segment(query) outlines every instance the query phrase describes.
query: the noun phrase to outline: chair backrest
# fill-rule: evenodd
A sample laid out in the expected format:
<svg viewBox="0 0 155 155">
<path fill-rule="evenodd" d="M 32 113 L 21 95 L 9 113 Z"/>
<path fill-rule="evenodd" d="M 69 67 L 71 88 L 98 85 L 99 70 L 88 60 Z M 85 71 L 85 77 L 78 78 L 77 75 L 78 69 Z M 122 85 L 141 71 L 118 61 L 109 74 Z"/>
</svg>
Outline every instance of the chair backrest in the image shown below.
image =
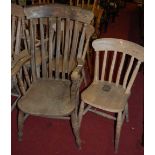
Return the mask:
<svg viewBox="0 0 155 155">
<path fill-rule="evenodd" d="M 45 4 L 54 3 L 54 0 L 32 0 L 32 5 L 37 4 Z"/>
<path fill-rule="evenodd" d="M 94 21 L 93 19 L 92 24 L 95 28 L 95 32 L 97 36 L 99 35 L 100 31 L 99 32 L 100 27 L 100 23 L 103 12 L 104 11 L 103 8 L 100 7 L 99 0 L 70 0 L 70 5 L 76 6 L 80 7 L 84 9 L 91 10 L 94 14 Z"/>
<path fill-rule="evenodd" d="M 19 52 L 23 49 L 21 48 L 26 49 L 27 49 L 27 43 L 25 39 L 26 39 L 24 31 L 25 27 L 25 22 L 24 17 L 25 19 L 24 10 L 21 6 L 15 4 L 11 4 L 11 49 L 12 59 L 14 59 L 14 56 L 19 54 Z M 21 45 L 21 41 L 23 41 L 23 48 Z"/>
<path fill-rule="evenodd" d="M 107 81 L 110 83 L 114 83 L 117 85 L 115 86 L 121 85 L 125 89 L 127 94 L 130 93 L 131 88 L 138 72 L 140 65 L 144 60 L 144 48 L 141 46 L 135 43 L 128 41 L 120 39 L 108 38 L 102 38 L 100 39 L 94 40 L 92 44 L 93 47 L 96 52 L 95 64 L 94 81 L 95 82 L 99 80 L 103 81 Z M 103 60 L 101 58 L 102 56 Z M 98 51 L 103 51 L 101 52 Z"/>
<path fill-rule="evenodd" d="M 89 25 L 93 18 L 93 13 L 90 11 L 82 9 L 78 7 L 64 5 L 58 4 L 47 4 L 49 5 L 32 6 L 24 9 L 25 14 L 30 23 L 30 40 L 31 64 L 32 74 L 33 80 L 36 80 L 36 71 L 35 56 L 36 52 L 35 39 L 36 26 L 35 25 L 37 19 L 39 23 L 39 27 L 38 36 L 40 37 L 41 47 L 40 45 L 41 55 L 41 77 L 46 78 L 65 79 L 69 79 L 69 75 L 72 70 L 75 66 L 74 66 L 78 58 L 85 59 L 87 48 L 89 44 L 89 40 L 94 31 L 93 26 Z M 53 26 L 56 22 L 56 30 L 54 30 Z M 64 29 L 64 37 L 62 37 L 62 29 Z M 44 24 L 44 20 L 46 20 L 46 27 Z"/>
<path fill-rule="evenodd" d="M 96 4 L 96 2 L 99 0 L 92 0 L 94 1 L 88 0 L 77 0 L 73 1 L 75 0 L 70 0 L 70 4 L 76 6 L 78 6 L 85 9 L 92 10 L 93 10 Z"/>
</svg>

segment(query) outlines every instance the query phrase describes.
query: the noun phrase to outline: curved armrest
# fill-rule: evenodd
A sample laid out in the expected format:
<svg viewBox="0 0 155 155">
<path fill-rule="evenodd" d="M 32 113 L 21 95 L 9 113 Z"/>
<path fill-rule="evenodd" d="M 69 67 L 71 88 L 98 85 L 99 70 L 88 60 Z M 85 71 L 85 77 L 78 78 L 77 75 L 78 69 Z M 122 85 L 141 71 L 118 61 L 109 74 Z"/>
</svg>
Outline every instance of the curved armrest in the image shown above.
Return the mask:
<svg viewBox="0 0 155 155">
<path fill-rule="evenodd" d="M 76 67 L 73 71 L 71 75 L 71 79 L 74 81 L 79 80 L 81 77 L 81 72 L 84 65 L 84 61 L 81 59 L 76 60 L 78 61 L 78 63 Z"/>
<path fill-rule="evenodd" d="M 17 73 L 24 64 L 29 60 L 30 60 L 31 57 L 29 53 L 25 50 L 24 51 L 20 53 L 20 54 L 16 56 L 14 60 L 12 61 L 11 66 L 11 76 L 13 76 L 17 74 Z"/>
</svg>

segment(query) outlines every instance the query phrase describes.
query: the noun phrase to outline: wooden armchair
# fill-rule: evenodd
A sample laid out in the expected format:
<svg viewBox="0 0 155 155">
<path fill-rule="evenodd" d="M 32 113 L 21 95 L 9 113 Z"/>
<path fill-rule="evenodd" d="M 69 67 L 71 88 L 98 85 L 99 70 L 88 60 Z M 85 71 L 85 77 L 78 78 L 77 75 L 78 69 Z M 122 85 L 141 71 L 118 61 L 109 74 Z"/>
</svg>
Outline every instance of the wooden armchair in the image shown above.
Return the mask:
<svg viewBox="0 0 155 155">
<path fill-rule="evenodd" d="M 132 86 L 138 72 L 140 65 L 143 61 L 144 57 L 144 50 L 141 46 L 129 41 L 119 39 L 107 38 L 103 38 L 99 39 L 93 41 L 92 45 L 95 51 L 96 55 L 95 59 L 95 63 L 94 82 L 81 94 L 82 101 L 79 112 L 79 123 L 81 124 L 82 117 L 88 110 L 97 114 L 117 121 L 116 127 L 115 138 L 115 152 L 117 152 L 119 143 L 120 134 L 125 116 L 128 122 L 128 99 L 130 95 Z M 115 117 L 106 113 L 101 112 L 101 110 L 107 112 L 116 113 L 118 117 Z M 111 62 L 107 61 L 109 56 L 113 56 Z M 85 102 L 87 105 L 89 106 L 85 106 Z M 100 108 L 100 111 L 96 110 Z"/>
<path fill-rule="evenodd" d="M 44 117 L 57 118 L 67 117 L 71 118 L 71 123 L 73 128 L 73 132 L 75 136 L 77 145 L 80 147 L 79 127 L 77 118 L 78 100 L 78 93 L 80 84 L 82 80 L 81 74 L 81 70 L 83 66 L 85 59 L 86 52 L 89 44 L 89 40 L 95 29 L 90 25 L 89 25 L 93 18 L 93 13 L 89 11 L 79 8 L 71 6 L 56 4 L 47 4 L 49 5 L 32 6 L 24 9 L 25 14 L 29 24 L 30 32 L 29 38 L 30 42 L 30 68 L 24 66 L 28 58 L 18 61 L 12 69 L 12 73 L 17 77 L 18 83 L 22 96 L 18 103 L 19 110 L 18 121 L 18 136 L 19 140 L 22 140 L 24 119 L 25 114 Z M 36 52 L 38 47 L 35 46 L 35 25 L 37 19 L 39 23 L 39 30 L 41 58 L 40 75 L 39 78 L 36 73 Z M 62 45 L 61 24 L 61 20 L 65 21 L 64 28 L 65 39 Z M 45 18 L 48 22 L 48 31 L 45 31 L 43 24 Z M 52 18 L 56 18 L 56 32 L 53 28 Z M 45 43 L 46 36 L 48 36 L 48 39 Z"/>
<path fill-rule="evenodd" d="M 11 4 L 11 68 L 13 68 L 18 61 L 22 59 L 26 56 L 28 56 L 28 51 L 27 49 L 28 47 L 25 34 L 24 32 L 25 26 L 25 17 L 23 8 L 19 5 L 13 4 Z M 11 75 L 11 95 L 16 96 L 18 98 L 20 97 L 20 93 L 19 89 L 17 85 L 17 81 L 13 73 Z M 13 110 L 16 105 L 16 104 L 17 99 L 12 105 L 11 109 Z"/>
</svg>

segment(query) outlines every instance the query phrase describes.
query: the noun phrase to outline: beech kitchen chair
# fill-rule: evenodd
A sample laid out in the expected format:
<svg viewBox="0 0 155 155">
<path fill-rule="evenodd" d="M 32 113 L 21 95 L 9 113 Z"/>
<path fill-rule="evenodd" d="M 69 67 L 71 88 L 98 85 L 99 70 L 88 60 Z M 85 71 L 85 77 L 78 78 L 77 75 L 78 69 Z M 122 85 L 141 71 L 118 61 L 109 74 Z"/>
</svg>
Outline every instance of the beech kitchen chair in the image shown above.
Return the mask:
<svg viewBox="0 0 155 155">
<path fill-rule="evenodd" d="M 92 45 L 95 51 L 96 56 L 95 59 L 95 64 L 94 79 L 91 85 L 87 89 L 82 92 L 81 97 L 82 101 L 80 105 L 79 116 L 79 126 L 81 126 L 81 121 L 84 114 L 88 111 L 90 111 L 100 115 L 117 121 L 116 127 L 115 138 L 115 152 L 119 151 L 118 150 L 120 135 L 121 129 L 125 116 L 128 122 L 128 99 L 131 93 L 131 89 L 138 72 L 140 66 L 144 59 L 144 48 L 138 44 L 128 41 L 120 39 L 108 38 L 102 38 L 93 41 Z M 117 113 L 117 118 L 109 114 L 101 112 L 102 109 L 104 112 L 108 112 Z M 112 56 L 111 62 L 107 61 L 110 55 Z M 99 109 L 100 111 L 96 110 Z"/>
<path fill-rule="evenodd" d="M 71 123 L 73 128 L 73 132 L 75 136 L 77 145 L 80 147 L 80 141 L 77 115 L 79 87 L 82 81 L 81 72 L 85 58 L 86 53 L 89 43 L 90 38 L 94 32 L 94 28 L 90 24 L 93 18 L 93 13 L 87 10 L 82 9 L 77 7 L 58 4 L 50 4 L 46 5 L 34 6 L 24 8 L 24 12 L 28 21 L 30 30 L 29 38 L 30 48 L 30 67 L 23 68 L 28 58 L 17 62 L 12 71 L 17 79 L 20 90 L 22 96 L 18 102 L 19 113 L 18 116 L 18 136 L 19 140 L 22 140 L 24 120 L 25 114 L 28 114 L 36 116 L 55 118 L 71 118 Z M 36 62 L 35 55 L 38 47 L 35 46 L 35 28 L 36 20 L 38 20 L 40 29 L 39 34 L 41 44 L 40 48 L 41 54 L 41 62 L 40 75 L 38 78 L 36 71 Z M 61 20 L 65 21 L 64 27 L 65 31 L 65 40 L 62 46 L 61 27 Z M 48 22 L 48 31 L 44 31 L 45 27 L 43 26 L 43 22 L 45 18 Z M 52 18 L 56 18 L 56 32 L 53 28 Z M 24 70 L 27 69 L 26 73 L 21 77 L 19 72 Z M 45 42 L 46 37 L 48 34 L 48 40 Z M 46 36 L 45 32 L 49 32 Z M 45 43 L 47 44 L 46 49 L 45 47 Z"/>
</svg>

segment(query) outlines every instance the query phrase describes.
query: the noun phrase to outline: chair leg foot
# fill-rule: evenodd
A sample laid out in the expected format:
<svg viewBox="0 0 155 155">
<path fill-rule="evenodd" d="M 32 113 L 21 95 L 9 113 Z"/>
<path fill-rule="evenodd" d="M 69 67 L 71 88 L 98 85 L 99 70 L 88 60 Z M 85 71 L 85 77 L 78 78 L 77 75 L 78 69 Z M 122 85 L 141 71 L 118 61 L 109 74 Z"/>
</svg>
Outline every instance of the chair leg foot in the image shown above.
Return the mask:
<svg viewBox="0 0 155 155">
<path fill-rule="evenodd" d="M 22 141 L 23 132 L 24 118 L 24 113 L 21 111 L 19 111 L 18 118 L 18 141 Z"/>
<path fill-rule="evenodd" d="M 79 130 L 79 125 L 77 116 L 75 112 L 74 111 L 71 115 L 71 122 L 73 130 L 73 131 L 76 141 L 77 146 L 80 150 L 81 148 L 81 142 Z"/>
<path fill-rule="evenodd" d="M 122 112 L 119 112 L 117 118 L 116 130 L 115 137 L 115 153 L 119 152 L 118 151 L 119 142 L 121 130 L 122 124 Z"/>
</svg>

